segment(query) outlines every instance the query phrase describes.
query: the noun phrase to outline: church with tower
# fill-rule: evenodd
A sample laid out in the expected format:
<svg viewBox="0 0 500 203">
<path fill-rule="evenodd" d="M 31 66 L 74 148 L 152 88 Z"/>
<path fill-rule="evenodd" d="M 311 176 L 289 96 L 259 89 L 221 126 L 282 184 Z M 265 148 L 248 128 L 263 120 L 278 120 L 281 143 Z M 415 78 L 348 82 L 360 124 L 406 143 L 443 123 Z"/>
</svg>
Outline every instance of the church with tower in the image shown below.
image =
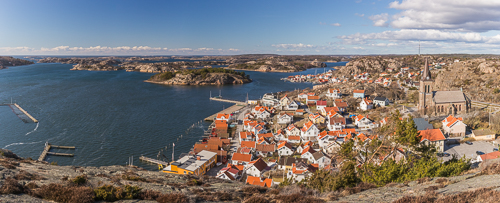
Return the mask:
<svg viewBox="0 0 500 203">
<path fill-rule="evenodd" d="M 427 59 L 426 57 L 424 69 L 420 82 L 419 91 L 419 95 L 418 110 L 425 113 L 426 112 L 432 111 L 439 115 L 442 114 L 447 114 L 451 115 L 458 114 L 467 113 L 471 106 L 470 99 L 461 91 L 434 91 L 434 81 L 431 76 Z"/>
</svg>

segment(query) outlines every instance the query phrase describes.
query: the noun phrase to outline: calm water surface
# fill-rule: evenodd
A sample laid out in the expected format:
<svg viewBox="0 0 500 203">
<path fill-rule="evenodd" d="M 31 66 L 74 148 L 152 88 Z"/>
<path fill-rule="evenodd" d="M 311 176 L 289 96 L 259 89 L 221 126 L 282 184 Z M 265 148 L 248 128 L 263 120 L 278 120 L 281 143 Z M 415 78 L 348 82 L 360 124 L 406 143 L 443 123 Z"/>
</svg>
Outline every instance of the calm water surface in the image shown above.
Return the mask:
<svg viewBox="0 0 500 203">
<path fill-rule="evenodd" d="M 38 120 L 39 124 L 22 122 L 8 106 L 0 106 L 0 147 L 11 150 L 20 156 L 37 159 L 42 151 L 46 141 L 56 145 L 77 146 L 76 150 L 53 150 L 61 152 L 74 153 L 75 157 L 66 157 L 48 156 L 47 161 L 65 165 L 99 166 L 108 165 L 125 165 L 129 157 L 134 156 L 134 164 L 150 169 L 155 169 L 155 166 L 142 163 L 137 159 L 142 155 L 155 158 L 160 150 L 165 150 L 165 154 L 170 160 L 172 149 L 172 143 L 176 142 L 175 157 L 188 151 L 199 139 L 209 124 L 201 120 L 233 104 L 209 100 L 210 90 L 214 96 L 221 91 L 223 97 L 244 101 L 248 92 L 249 99 L 259 99 L 264 93 L 312 87 L 311 83 L 284 83 L 280 78 L 299 73 L 273 73 L 247 72 L 255 82 L 242 85 L 210 86 L 166 86 L 142 82 L 153 74 L 121 71 L 70 71 L 72 64 L 34 64 L 29 66 L 11 67 L 0 71 L 0 103 L 10 103 L 11 98 Z M 318 68 L 305 71 L 299 74 L 312 74 L 333 68 Z M 346 63 L 328 63 L 329 67 L 343 65 Z"/>
</svg>

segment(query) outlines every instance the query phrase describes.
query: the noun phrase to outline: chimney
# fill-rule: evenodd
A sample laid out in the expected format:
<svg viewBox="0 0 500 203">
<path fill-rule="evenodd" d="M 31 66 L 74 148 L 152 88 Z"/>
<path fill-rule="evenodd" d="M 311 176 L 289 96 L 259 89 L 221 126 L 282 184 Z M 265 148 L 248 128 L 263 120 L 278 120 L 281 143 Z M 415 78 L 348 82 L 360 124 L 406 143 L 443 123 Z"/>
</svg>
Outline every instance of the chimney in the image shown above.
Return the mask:
<svg viewBox="0 0 500 203">
<path fill-rule="evenodd" d="M 201 160 L 201 157 L 199 156 L 197 156 L 197 160 Z"/>
</svg>

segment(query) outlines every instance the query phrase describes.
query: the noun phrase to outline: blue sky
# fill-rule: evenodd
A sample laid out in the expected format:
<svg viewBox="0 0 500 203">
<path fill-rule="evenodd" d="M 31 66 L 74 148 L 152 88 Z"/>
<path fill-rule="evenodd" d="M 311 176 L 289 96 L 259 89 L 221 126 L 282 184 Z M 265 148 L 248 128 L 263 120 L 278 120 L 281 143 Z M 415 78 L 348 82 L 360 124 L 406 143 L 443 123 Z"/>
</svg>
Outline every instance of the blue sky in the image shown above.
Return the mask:
<svg viewBox="0 0 500 203">
<path fill-rule="evenodd" d="M 422 53 L 481 53 L 498 54 L 500 50 L 500 1 L 484 0 L 407 0 L 393 1 L 377 0 L 295 1 L 291 0 L 275 1 L 204 0 L 196 1 L 136 1 L 112 0 L 96 1 L 92 0 L 78 1 L 35 0 L 31 1 L 19 0 L 0 0 L 0 54 L 5 55 L 207 55 L 261 53 L 290 54 L 417 54 L 419 41 L 422 47 Z"/>
</svg>

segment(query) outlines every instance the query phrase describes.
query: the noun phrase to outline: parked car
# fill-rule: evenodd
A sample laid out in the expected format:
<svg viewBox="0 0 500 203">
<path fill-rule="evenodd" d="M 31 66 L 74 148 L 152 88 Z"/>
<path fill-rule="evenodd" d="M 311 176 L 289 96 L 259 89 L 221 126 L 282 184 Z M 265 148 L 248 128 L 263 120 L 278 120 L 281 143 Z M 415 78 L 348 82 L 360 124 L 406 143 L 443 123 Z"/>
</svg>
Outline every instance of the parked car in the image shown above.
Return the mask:
<svg viewBox="0 0 500 203">
<path fill-rule="evenodd" d="M 499 151 L 499 149 L 498 148 L 494 148 L 493 151 Z"/>
<path fill-rule="evenodd" d="M 469 141 L 464 142 L 469 145 L 472 145 L 473 143 Z"/>
<path fill-rule="evenodd" d="M 443 157 L 444 155 L 444 153 L 440 152 L 438 152 L 437 155 L 439 157 Z"/>
<path fill-rule="evenodd" d="M 444 152 L 443 155 L 446 157 L 452 156 L 448 153 Z"/>
<path fill-rule="evenodd" d="M 483 155 L 484 153 L 480 151 L 476 151 L 476 154 L 479 155 Z"/>
</svg>

